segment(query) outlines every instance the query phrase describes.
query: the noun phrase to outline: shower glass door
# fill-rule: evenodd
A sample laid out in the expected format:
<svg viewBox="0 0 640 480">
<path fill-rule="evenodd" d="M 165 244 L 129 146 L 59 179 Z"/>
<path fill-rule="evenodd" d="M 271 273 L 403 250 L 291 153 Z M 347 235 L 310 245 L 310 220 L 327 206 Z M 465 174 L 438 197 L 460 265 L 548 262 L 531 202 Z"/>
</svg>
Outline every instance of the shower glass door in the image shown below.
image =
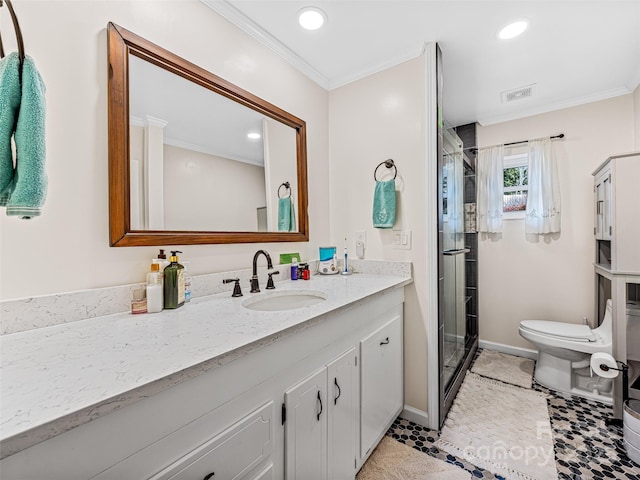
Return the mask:
<svg viewBox="0 0 640 480">
<path fill-rule="evenodd" d="M 464 174 L 462 142 L 453 130 L 446 129 L 443 133 L 442 190 L 442 217 L 443 293 L 442 297 L 444 313 L 443 318 L 442 366 L 443 384 L 445 391 L 448 390 L 455 375 L 464 361 L 466 332 L 465 259 L 466 251 L 464 241 L 464 213 L 463 178 Z"/>
</svg>

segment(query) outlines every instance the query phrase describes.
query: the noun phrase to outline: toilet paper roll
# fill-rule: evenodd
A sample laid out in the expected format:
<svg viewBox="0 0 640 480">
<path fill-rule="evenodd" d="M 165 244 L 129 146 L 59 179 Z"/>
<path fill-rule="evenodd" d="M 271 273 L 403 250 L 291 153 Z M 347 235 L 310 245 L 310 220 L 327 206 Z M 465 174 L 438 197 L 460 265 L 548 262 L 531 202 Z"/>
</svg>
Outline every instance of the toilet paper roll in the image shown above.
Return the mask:
<svg viewBox="0 0 640 480">
<path fill-rule="evenodd" d="M 605 378 L 613 378 L 617 377 L 618 373 L 618 365 L 614 357 L 607 353 L 599 352 L 592 355 L 591 358 L 590 364 L 592 371 L 596 373 L 599 376 Z M 608 367 L 608 369 L 603 368 L 603 366 Z"/>
</svg>

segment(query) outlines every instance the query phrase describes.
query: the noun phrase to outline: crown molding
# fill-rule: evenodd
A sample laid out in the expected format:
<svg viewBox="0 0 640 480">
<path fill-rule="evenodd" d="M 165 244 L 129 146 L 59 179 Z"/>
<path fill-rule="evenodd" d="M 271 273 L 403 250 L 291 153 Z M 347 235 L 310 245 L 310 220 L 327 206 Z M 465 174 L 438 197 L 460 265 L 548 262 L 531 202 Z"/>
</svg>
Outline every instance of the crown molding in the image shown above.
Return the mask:
<svg viewBox="0 0 640 480">
<path fill-rule="evenodd" d="M 628 94 L 633 92 L 628 88 L 624 86 L 583 96 L 530 108 L 504 114 L 500 114 L 483 116 L 477 120 L 481 126 L 486 126 L 536 115 L 564 109 L 599 101 Z"/>
<path fill-rule="evenodd" d="M 640 65 L 633 73 L 630 80 L 626 85 L 628 89 L 632 92 L 634 92 L 640 85 Z"/>
<path fill-rule="evenodd" d="M 243 157 L 239 155 L 228 152 L 225 152 L 209 148 L 199 145 L 168 137 L 164 137 L 163 142 L 164 144 L 183 149 L 229 160 L 243 163 L 262 168 L 264 168 L 264 162 L 257 161 L 250 158 Z"/>
<path fill-rule="evenodd" d="M 329 90 L 329 79 L 318 71 L 298 55 L 240 11 L 225 0 L 200 0 L 206 5 L 227 20 L 255 39 L 275 52 L 295 68 L 325 89 Z"/>
<path fill-rule="evenodd" d="M 232 5 L 227 0 L 200 0 L 206 5 L 227 20 L 275 52 L 291 65 L 326 90 L 332 90 L 408 61 L 421 55 L 424 51 L 424 43 L 386 61 L 365 67 L 357 72 L 331 79 L 322 74 L 302 58 Z"/>
<path fill-rule="evenodd" d="M 141 127 L 145 126 L 145 122 L 142 118 L 134 116 L 130 116 L 129 122 L 130 126 L 136 126 Z"/>
<path fill-rule="evenodd" d="M 329 90 L 335 89 L 364 78 L 418 57 L 422 55 L 425 50 L 424 44 L 420 44 L 420 45 L 410 49 L 390 59 L 380 63 L 371 65 L 360 70 L 352 74 L 341 76 L 329 81 Z"/>
<path fill-rule="evenodd" d="M 154 116 L 146 115 L 144 121 L 144 125 L 147 126 L 155 127 L 160 128 L 164 128 L 170 123 L 166 120 L 155 117 Z"/>
</svg>

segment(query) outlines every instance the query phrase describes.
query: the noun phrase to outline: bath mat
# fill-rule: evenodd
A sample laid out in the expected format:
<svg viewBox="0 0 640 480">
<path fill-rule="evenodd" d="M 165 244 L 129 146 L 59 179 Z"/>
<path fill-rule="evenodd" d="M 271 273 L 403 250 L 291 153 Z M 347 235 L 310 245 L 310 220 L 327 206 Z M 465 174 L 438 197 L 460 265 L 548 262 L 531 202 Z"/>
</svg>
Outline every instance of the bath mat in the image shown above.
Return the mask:
<svg viewBox="0 0 640 480">
<path fill-rule="evenodd" d="M 480 467 L 511 480 L 547 480 L 557 478 L 554 450 L 546 394 L 509 385 L 468 372 L 448 414 L 439 439 L 435 444 L 437 448 L 466 460 Z"/>
<path fill-rule="evenodd" d="M 480 375 L 502 381 L 508 383 L 531 389 L 535 362 L 531 359 L 505 354 L 490 350 L 484 349 L 476 359 L 471 369 L 471 371 Z"/>
<path fill-rule="evenodd" d="M 472 477 L 470 473 L 460 468 L 430 456 L 385 436 L 365 463 L 357 475 L 356 480 L 470 480 Z"/>
</svg>

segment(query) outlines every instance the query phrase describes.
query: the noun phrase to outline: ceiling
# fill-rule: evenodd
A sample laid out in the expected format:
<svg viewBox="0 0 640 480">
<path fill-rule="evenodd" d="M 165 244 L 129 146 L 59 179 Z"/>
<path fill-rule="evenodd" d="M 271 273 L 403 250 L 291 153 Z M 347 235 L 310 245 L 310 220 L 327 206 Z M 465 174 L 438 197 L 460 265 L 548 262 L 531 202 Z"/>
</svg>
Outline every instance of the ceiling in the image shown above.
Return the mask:
<svg viewBox="0 0 640 480">
<path fill-rule="evenodd" d="M 270 47 L 323 87 L 330 90 L 420 55 L 425 43 L 437 41 L 443 53 L 444 75 L 443 101 L 446 121 L 455 126 L 477 121 L 485 125 L 568 107 L 632 92 L 640 82 L 640 0 L 557 0 L 553 1 L 403 0 L 370 1 L 362 0 L 201 0 L 238 26 Z M 316 6 L 325 11 L 328 19 L 324 27 L 316 31 L 305 31 L 297 24 L 297 12 L 305 6 Z M 521 18 L 529 20 L 529 29 L 519 37 L 504 42 L 496 38 L 497 31 L 508 23 Z M 501 93 L 534 84 L 532 96 L 503 104 Z"/>
</svg>

